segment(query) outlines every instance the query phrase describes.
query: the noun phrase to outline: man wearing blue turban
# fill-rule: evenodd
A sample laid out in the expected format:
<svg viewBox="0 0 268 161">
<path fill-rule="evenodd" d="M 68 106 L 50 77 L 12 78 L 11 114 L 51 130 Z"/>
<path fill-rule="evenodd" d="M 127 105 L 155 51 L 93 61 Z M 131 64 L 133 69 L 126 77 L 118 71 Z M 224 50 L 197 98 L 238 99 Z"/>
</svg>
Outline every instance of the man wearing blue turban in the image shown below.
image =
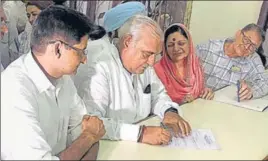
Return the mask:
<svg viewBox="0 0 268 161">
<path fill-rule="evenodd" d="M 104 27 L 108 33 L 116 30 L 120 27 L 130 18 L 134 15 L 139 14 L 145 14 L 145 6 L 140 2 L 126 2 L 128 3 L 123 3 L 116 6 L 107 11 L 104 16 Z"/>
<path fill-rule="evenodd" d="M 121 27 L 126 21 L 135 15 L 139 14 L 144 15 L 145 15 L 145 8 L 144 3 L 131 1 L 131 2 L 122 3 L 107 11 L 104 16 L 104 27 L 108 33 L 108 35 L 111 41 L 115 38 L 119 37 L 118 36 L 117 29 Z"/>
</svg>

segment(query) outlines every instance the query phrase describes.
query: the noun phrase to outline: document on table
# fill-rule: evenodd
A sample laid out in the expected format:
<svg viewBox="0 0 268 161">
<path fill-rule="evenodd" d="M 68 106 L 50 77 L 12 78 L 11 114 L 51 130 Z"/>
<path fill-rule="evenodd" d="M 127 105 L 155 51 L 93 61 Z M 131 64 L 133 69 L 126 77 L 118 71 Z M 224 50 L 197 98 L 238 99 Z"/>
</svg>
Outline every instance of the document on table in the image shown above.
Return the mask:
<svg viewBox="0 0 268 161">
<path fill-rule="evenodd" d="M 174 137 L 173 136 L 172 140 L 169 145 L 166 146 L 169 147 L 177 147 L 187 149 L 195 149 L 214 150 L 219 150 L 220 148 L 211 130 L 207 129 L 195 129 L 194 131 L 193 129 L 191 135 L 183 138 L 179 137 L 178 138 Z"/>
<path fill-rule="evenodd" d="M 215 97 L 214 95 L 213 101 L 221 102 L 224 103 L 233 105 L 239 107 L 247 108 L 248 109 L 257 111 L 262 112 L 268 107 L 268 95 L 258 99 L 246 100 L 244 100 L 240 102 L 237 101 L 237 87 L 234 85 L 230 85 L 232 86 L 228 86 L 220 90 L 215 92 Z"/>
</svg>

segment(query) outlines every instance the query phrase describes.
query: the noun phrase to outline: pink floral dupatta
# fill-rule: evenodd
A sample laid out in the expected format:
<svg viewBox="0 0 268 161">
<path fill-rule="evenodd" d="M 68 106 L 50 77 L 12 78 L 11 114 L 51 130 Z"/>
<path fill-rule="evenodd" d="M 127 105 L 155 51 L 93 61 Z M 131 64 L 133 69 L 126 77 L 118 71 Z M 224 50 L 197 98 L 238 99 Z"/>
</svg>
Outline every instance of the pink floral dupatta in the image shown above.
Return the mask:
<svg viewBox="0 0 268 161">
<path fill-rule="evenodd" d="M 188 102 L 188 97 L 195 99 L 199 97 L 202 92 L 204 88 L 204 77 L 202 69 L 200 65 L 198 57 L 195 55 L 193 43 L 190 33 L 184 25 L 176 23 L 168 27 L 169 28 L 175 25 L 180 26 L 187 33 L 189 45 L 189 54 L 187 58 L 187 63 L 185 63 L 186 73 L 186 80 L 183 79 L 176 76 L 176 69 L 174 64 L 170 59 L 167 54 L 165 50 L 165 45 L 163 48 L 163 56 L 159 62 L 155 64 L 154 68 L 156 72 L 156 73 L 164 85 L 166 89 L 168 94 L 174 102 L 181 104 L 181 103 Z"/>
</svg>

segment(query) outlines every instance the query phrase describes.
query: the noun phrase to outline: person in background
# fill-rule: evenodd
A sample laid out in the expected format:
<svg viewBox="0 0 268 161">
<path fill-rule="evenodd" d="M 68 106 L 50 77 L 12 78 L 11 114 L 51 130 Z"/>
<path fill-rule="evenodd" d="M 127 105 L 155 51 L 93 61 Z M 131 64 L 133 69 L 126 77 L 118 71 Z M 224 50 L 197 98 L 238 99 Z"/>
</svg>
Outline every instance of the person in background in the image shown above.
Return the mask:
<svg viewBox="0 0 268 161">
<path fill-rule="evenodd" d="M 53 4 L 53 1 L 42 1 L 32 0 L 28 0 L 26 3 L 26 10 L 28 19 L 31 25 L 33 25 L 33 23 L 36 19 L 38 15 L 39 15 L 41 11 Z"/>
<path fill-rule="evenodd" d="M 19 57 L 19 48 L 18 35 L 24 31 L 27 21 L 26 11 L 24 3 L 21 1 L 1 1 L 3 9 L 7 19 L 6 22 L 9 31 L 2 40 L 1 43 L 1 47 L 0 52 L 1 50 L 1 63 L 5 69 L 8 65 Z"/>
<path fill-rule="evenodd" d="M 145 15 L 145 7 L 143 3 L 139 2 L 132 2 L 132 1 L 130 2 L 122 3 L 107 11 L 104 16 L 104 27 L 108 33 L 108 35 L 110 39 L 110 41 L 114 40 L 118 38 L 118 28 L 131 17 L 138 14 L 143 15 Z M 125 16 L 122 16 L 123 15 Z"/>
<path fill-rule="evenodd" d="M 4 49 L 6 45 L 7 47 L 7 44 L 3 43 L 6 41 L 3 39 L 7 38 L 8 31 L 7 20 L 6 16 L 3 9 L 2 4 L 0 7 L 0 57 L 4 51 L 3 49 Z M 4 68 L 2 64 L 2 61 L 1 63 L 1 73 L 4 69 Z"/>
<path fill-rule="evenodd" d="M 263 1 L 262 4 L 260 11 L 258 20 L 257 24 L 264 30 L 265 33 L 266 31 L 265 38 L 265 39 L 262 45 L 262 47 L 261 45 L 258 51 L 258 55 L 259 54 L 266 69 L 268 69 L 268 1 Z"/>
<path fill-rule="evenodd" d="M 18 36 L 19 46 L 19 55 L 25 54 L 29 52 L 30 50 L 30 41 L 32 26 L 33 22 L 35 21 L 37 17 L 40 13 L 41 11 L 53 4 L 53 1 L 42 1 L 32 0 L 28 0 L 26 3 L 26 10 L 29 23 L 26 24 L 26 27 L 24 31 Z"/>
<path fill-rule="evenodd" d="M 258 51 L 257 51 L 260 57 L 265 68 L 268 69 L 268 31 L 266 27 L 265 31 L 266 35 L 265 33 L 265 39 L 261 46 L 259 47 Z M 268 25 L 267 26 L 268 28 Z"/>
<path fill-rule="evenodd" d="M 214 94 L 212 90 L 208 88 L 205 88 L 204 81 L 204 76 L 203 71 L 197 56 L 195 54 L 192 37 L 189 32 L 185 26 L 181 24 L 175 23 L 167 28 L 164 34 L 163 56 L 159 62 L 154 65 L 156 73 L 164 85 L 166 89 L 168 94 L 173 101 L 180 104 L 190 102 L 197 98 L 209 99 L 209 100 L 213 98 Z"/>
<path fill-rule="evenodd" d="M 237 31 L 234 38 L 228 38 L 224 40 L 210 40 L 209 42 L 197 45 L 196 49 L 196 53 L 201 60 L 204 70 L 206 80 L 205 81 L 207 87 L 213 89 L 214 91 L 224 87 L 232 84 L 236 85 L 239 80 L 241 85 L 240 87 L 239 94 L 240 100 L 248 100 L 262 97 L 268 94 L 268 77 L 264 70 L 264 67 L 260 58 L 256 51 L 259 48 L 263 41 L 265 36 L 263 30 L 257 25 L 252 23 L 247 25 L 242 29 Z"/>
<path fill-rule="evenodd" d="M 33 28 L 31 40 L 31 51 L 27 54 L 25 54 L 10 64 L 1 74 L 1 159 L 6 160 L 87 160 L 96 159 L 96 148 L 98 148 L 98 142 L 105 133 L 105 129 L 102 120 L 95 116 L 87 115 L 87 111 L 84 103 L 78 95 L 75 87 L 69 75 L 75 74 L 80 63 L 86 63 L 85 51 L 88 40 L 94 40 L 103 36 L 105 32 L 104 28 L 93 25 L 85 15 L 74 10 L 66 8 L 62 6 L 51 6 L 41 12 L 33 24 Z"/>
<path fill-rule="evenodd" d="M 161 42 L 163 34 L 158 24 L 147 16 L 139 15 L 135 15 L 130 18 L 118 28 L 118 41 L 115 45 L 111 44 L 105 44 L 105 47 L 99 52 L 97 57 L 94 62 L 90 63 L 88 68 L 88 73 L 84 75 L 84 80 L 77 87 L 78 93 L 83 99 L 90 113 L 101 117 L 104 122 L 107 133 L 103 138 L 113 140 L 125 140 L 139 142 L 156 145 L 164 144 L 168 144 L 171 138 L 171 133 L 165 128 L 158 126 L 141 126 L 132 124 L 147 117 L 152 113 L 160 117 L 165 125 L 174 131 L 175 136 L 185 136 L 190 134 L 191 130 L 189 123 L 182 118 L 182 113 L 177 103 L 173 102 L 167 94 L 163 85 L 157 76 L 152 66 L 155 62 L 155 56 L 161 52 Z M 116 21 L 126 15 L 120 14 L 113 19 L 115 24 Z"/>
<path fill-rule="evenodd" d="M 262 45 L 263 51 L 263 55 L 265 56 L 265 60 L 266 60 L 264 64 L 265 68 L 268 69 L 268 30 L 266 29 L 265 41 L 264 41 Z"/>
<path fill-rule="evenodd" d="M 2 3 L 5 13 L 10 24 L 10 25 L 14 25 L 14 28 L 16 28 L 16 31 L 13 33 L 12 33 L 11 37 L 17 37 L 20 33 L 24 31 L 27 22 L 26 9 L 25 4 L 21 1 L 10 1 L 4 0 Z"/>
</svg>

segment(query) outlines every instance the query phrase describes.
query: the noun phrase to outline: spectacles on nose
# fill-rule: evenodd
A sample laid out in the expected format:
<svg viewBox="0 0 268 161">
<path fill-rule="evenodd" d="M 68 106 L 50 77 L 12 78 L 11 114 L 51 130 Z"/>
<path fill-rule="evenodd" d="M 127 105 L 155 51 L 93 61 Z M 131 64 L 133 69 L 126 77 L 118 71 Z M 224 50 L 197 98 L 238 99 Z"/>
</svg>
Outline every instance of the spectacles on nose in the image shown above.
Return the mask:
<svg viewBox="0 0 268 161">
<path fill-rule="evenodd" d="M 61 40 L 53 40 L 55 41 L 51 41 L 48 43 L 52 44 L 57 42 L 58 41 L 69 47 L 74 50 L 81 56 L 86 56 L 87 54 L 87 49 L 81 49 L 74 47 L 67 43 Z"/>
<path fill-rule="evenodd" d="M 258 49 L 257 45 L 256 45 L 253 43 L 252 42 L 248 36 L 247 37 L 243 31 L 241 31 L 243 37 L 242 38 L 242 42 L 244 46 L 248 45 L 250 46 L 246 47 L 247 50 L 251 52 L 256 52 Z"/>
</svg>

